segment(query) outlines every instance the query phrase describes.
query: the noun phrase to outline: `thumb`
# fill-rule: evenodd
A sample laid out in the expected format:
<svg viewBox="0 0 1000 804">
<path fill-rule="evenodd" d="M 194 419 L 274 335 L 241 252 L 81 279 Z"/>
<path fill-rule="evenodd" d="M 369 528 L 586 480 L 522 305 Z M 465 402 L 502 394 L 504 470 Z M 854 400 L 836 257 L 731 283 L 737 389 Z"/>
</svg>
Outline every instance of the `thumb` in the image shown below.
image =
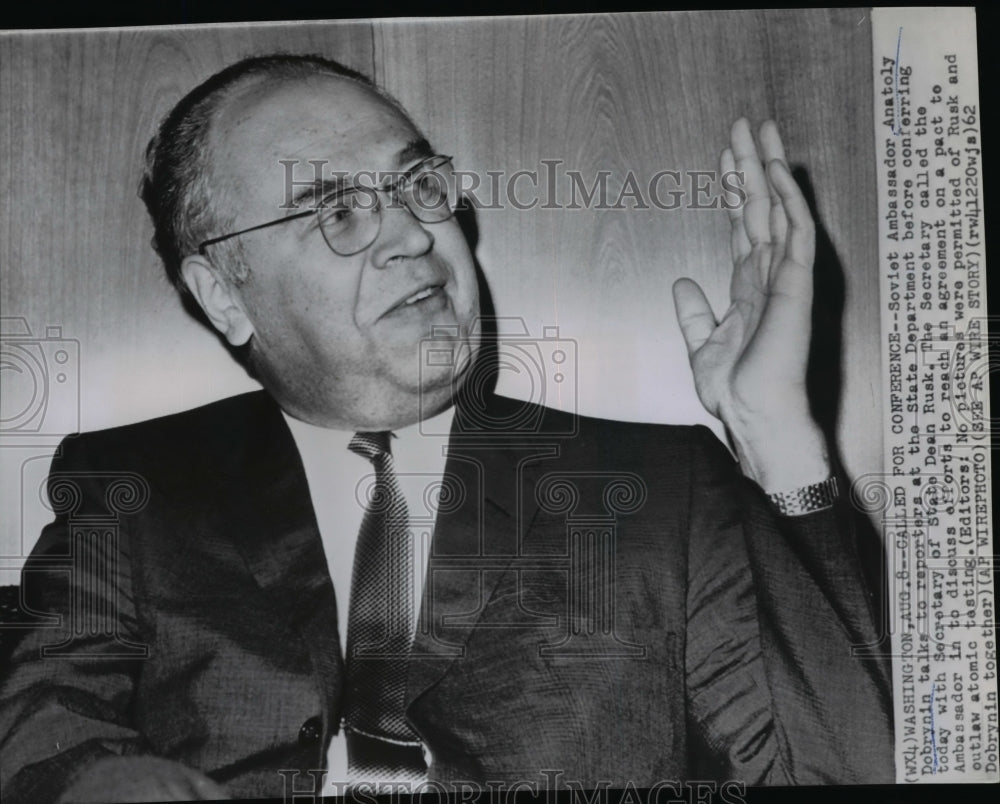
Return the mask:
<svg viewBox="0 0 1000 804">
<path fill-rule="evenodd" d="M 698 284 L 689 278 L 681 278 L 674 283 L 672 290 L 678 322 L 688 350 L 689 356 L 694 354 L 705 342 L 717 326 L 717 322 L 711 307 L 704 293 Z"/>
</svg>

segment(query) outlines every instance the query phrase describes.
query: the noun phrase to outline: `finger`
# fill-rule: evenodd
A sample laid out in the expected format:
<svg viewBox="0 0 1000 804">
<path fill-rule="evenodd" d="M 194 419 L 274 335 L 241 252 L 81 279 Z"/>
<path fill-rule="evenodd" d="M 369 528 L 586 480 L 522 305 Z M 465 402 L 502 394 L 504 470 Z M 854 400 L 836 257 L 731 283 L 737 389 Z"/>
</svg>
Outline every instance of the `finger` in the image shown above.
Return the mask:
<svg viewBox="0 0 1000 804">
<path fill-rule="evenodd" d="M 784 355 L 781 361 L 787 369 L 796 375 L 804 370 L 810 338 L 813 288 L 814 224 L 804 197 L 784 161 L 776 159 L 767 164 L 768 175 L 779 196 L 787 217 L 788 233 L 784 248 L 785 258 L 775 264 L 767 290 L 767 298 L 755 339 L 767 344 L 760 346 L 771 354 Z"/>
<path fill-rule="evenodd" d="M 740 118 L 733 125 L 731 132 L 731 144 L 737 170 L 744 173 L 744 188 L 747 198 L 743 211 L 743 224 L 746 235 L 752 245 L 770 242 L 770 192 L 767 179 L 747 118 Z"/>
<path fill-rule="evenodd" d="M 778 159 L 787 163 L 785 155 L 783 143 L 780 136 L 776 122 L 773 120 L 767 120 L 761 125 L 759 137 L 762 159 L 766 163 L 774 159 Z"/>
<path fill-rule="evenodd" d="M 788 223 L 786 214 L 780 197 L 772 181 L 768 180 L 772 207 L 769 222 L 773 247 L 771 263 L 772 267 L 779 265 L 784 258 L 785 242 L 787 237 Z M 762 155 L 765 164 L 776 159 L 787 165 L 783 143 L 780 136 L 777 125 L 774 120 L 767 120 L 761 126 L 758 137 Z"/>
<path fill-rule="evenodd" d="M 709 339 L 717 324 L 716 319 L 708 301 L 699 285 L 689 278 L 682 278 L 675 282 L 672 291 L 678 320 L 690 357 Z"/>
<path fill-rule="evenodd" d="M 767 285 L 771 275 L 775 269 L 784 259 L 788 229 L 787 215 L 779 196 L 775 193 L 770 212 L 769 223 L 771 234 L 771 251 L 770 258 L 766 265 L 762 265 L 762 278 L 765 285 Z"/>
<path fill-rule="evenodd" d="M 731 226 L 731 233 L 730 242 L 733 261 L 738 265 L 745 261 L 750 254 L 751 248 L 750 242 L 746 235 L 743 223 L 743 202 L 733 207 L 726 206 Z M 722 152 L 720 159 L 720 172 L 724 175 L 736 172 L 735 160 L 731 149 L 727 147 Z"/>
<path fill-rule="evenodd" d="M 766 286 L 772 268 L 777 266 L 783 260 L 788 227 L 787 217 L 779 193 L 768 176 L 769 195 L 771 206 L 769 220 L 769 227 L 771 235 L 772 249 L 770 264 L 763 267 L 767 274 L 762 278 Z M 759 136 L 761 151 L 765 164 L 775 159 L 785 162 L 784 148 L 776 124 L 772 119 L 763 123 L 760 129 Z"/>
<path fill-rule="evenodd" d="M 785 244 L 785 262 L 792 261 L 797 265 L 808 270 L 811 275 L 815 251 L 815 225 L 805 198 L 786 164 L 780 160 L 773 160 L 768 165 L 768 175 L 780 197 L 788 221 L 789 229 Z"/>
</svg>

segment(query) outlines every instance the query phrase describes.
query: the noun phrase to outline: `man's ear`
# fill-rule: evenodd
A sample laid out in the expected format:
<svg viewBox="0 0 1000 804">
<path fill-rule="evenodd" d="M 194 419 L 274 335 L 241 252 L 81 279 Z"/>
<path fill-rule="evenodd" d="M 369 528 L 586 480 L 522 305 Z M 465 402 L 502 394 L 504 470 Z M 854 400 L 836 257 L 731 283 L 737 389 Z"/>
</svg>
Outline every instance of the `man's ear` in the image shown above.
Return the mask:
<svg viewBox="0 0 1000 804">
<path fill-rule="evenodd" d="M 226 339 L 233 346 L 243 346 L 253 334 L 253 326 L 240 303 L 235 289 L 211 264 L 208 259 L 200 255 L 190 255 L 181 262 L 181 273 L 185 284 L 211 323 Z"/>
</svg>

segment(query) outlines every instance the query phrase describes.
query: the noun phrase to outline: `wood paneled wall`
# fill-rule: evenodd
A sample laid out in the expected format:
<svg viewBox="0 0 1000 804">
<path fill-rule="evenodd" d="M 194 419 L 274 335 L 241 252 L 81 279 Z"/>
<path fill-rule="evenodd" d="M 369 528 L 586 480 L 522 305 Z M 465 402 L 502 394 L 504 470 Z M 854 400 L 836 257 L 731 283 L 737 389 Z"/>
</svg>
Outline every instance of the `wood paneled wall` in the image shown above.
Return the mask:
<svg viewBox="0 0 1000 804">
<path fill-rule="evenodd" d="M 844 273 L 842 449 L 851 472 L 878 471 L 881 460 L 875 197 L 871 124 L 870 27 L 863 10 L 766 11 L 223 26 L 0 35 L 0 299 L 4 316 L 24 317 L 37 338 L 51 325 L 79 344 L 79 416 L 71 389 L 52 386 L 46 429 L 93 429 L 166 413 L 254 387 L 213 338 L 184 314 L 149 245 L 152 230 L 136 193 L 145 145 L 163 114 L 193 85 L 242 55 L 278 51 L 322 53 L 372 75 L 402 101 L 441 152 L 454 153 L 458 167 L 479 171 L 539 170 L 542 160 L 561 160 L 560 170 L 579 170 L 589 184 L 601 169 L 611 172 L 609 187 L 618 187 L 629 170 L 643 182 L 660 170 L 712 170 L 735 117 L 777 118 L 792 162 L 805 167 L 820 217 Z M 501 316 L 521 316 L 532 335 L 551 325 L 578 345 L 577 391 L 548 402 L 615 418 L 709 423 L 693 392 L 670 294 L 671 283 L 684 274 L 700 280 L 719 311 L 725 308 L 730 267 L 726 216 L 719 210 L 512 209 L 478 211 L 478 254 Z M 16 556 L 36 537 L 38 516 L 25 510 L 27 450 L 0 449 L 3 512 L 0 556 Z M 510 375 L 500 389 L 523 394 L 525 378 Z M 20 403 L 9 391 L 7 408 Z"/>
</svg>

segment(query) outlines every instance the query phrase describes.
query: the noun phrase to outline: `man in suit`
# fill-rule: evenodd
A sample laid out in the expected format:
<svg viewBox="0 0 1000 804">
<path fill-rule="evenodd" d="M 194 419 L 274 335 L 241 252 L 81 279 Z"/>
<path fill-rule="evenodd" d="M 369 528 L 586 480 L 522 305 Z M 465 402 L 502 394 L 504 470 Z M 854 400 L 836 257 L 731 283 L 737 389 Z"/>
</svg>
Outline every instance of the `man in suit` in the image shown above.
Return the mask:
<svg viewBox="0 0 1000 804">
<path fill-rule="evenodd" d="M 176 105 L 150 146 L 143 191 L 167 272 L 187 300 L 261 383 L 265 390 L 149 422 L 66 439 L 53 466 L 49 489 L 56 512 L 24 570 L 23 585 L 33 612 L 50 617 L 23 638 L 4 676 L 0 706 L 0 784 L 10 801 L 171 800 L 278 795 L 317 790 L 311 771 L 342 769 L 348 779 L 391 778 L 442 785 L 594 787 L 704 778 L 762 783 L 892 782 L 893 754 L 889 681 L 884 663 L 852 655 L 877 639 L 875 607 L 859 558 L 859 533 L 805 396 L 813 251 L 812 221 L 771 123 L 755 139 L 744 119 L 736 122 L 720 168 L 745 173 L 746 204 L 732 211 L 733 305 L 718 321 L 695 282 L 680 280 L 673 292 L 700 399 L 728 426 L 739 464 L 705 428 L 625 424 L 572 415 L 493 396 L 485 379 L 496 343 L 479 323 L 482 303 L 474 260 L 455 213 L 448 158 L 437 156 L 400 106 L 365 78 L 326 59 L 281 56 L 246 60 L 210 78 Z M 415 476 L 435 487 L 430 555 L 392 553 L 421 499 L 404 485 Z M 290 205 L 283 163 L 311 164 L 330 166 L 320 181 L 299 183 Z M 359 506 L 348 501 L 367 479 L 375 491 Z M 379 564 L 378 592 L 366 591 L 372 564 Z M 419 610 L 398 602 L 419 591 Z"/>
</svg>

